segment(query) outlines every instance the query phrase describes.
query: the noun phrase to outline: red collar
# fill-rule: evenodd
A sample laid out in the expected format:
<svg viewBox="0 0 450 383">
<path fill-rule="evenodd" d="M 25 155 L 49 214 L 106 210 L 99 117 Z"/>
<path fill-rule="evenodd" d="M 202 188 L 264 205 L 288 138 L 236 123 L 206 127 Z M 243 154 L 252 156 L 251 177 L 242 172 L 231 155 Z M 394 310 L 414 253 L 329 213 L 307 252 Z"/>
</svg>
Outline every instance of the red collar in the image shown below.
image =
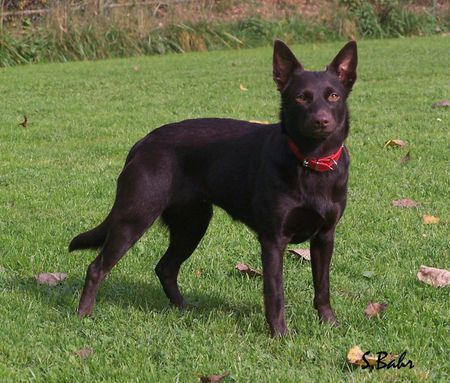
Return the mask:
<svg viewBox="0 0 450 383">
<path fill-rule="evenodd" d="M 322 172 L 333 171 L 337 168 L 337 163 L 343 151 L 344 145 L 341 145 L 338 150 L 334 153 L 330 155 L 323 157 L 315 159 L 305 157 L 300 151 L 295 143 L 288 137 L 288 143 L 289 147 L 292 152 L 302 164 L 302 166 L 315 171 Z"/>
</svg>

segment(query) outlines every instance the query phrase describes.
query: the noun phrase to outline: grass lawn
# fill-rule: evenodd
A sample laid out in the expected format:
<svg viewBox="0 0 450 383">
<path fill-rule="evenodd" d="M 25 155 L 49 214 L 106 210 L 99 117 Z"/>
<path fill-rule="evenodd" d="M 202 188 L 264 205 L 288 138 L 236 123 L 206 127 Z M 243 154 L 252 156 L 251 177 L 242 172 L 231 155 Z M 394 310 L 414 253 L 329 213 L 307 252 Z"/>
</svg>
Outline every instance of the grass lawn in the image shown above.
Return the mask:
<svg viewBox="0 0 450 383">
<path fill-rule="evenodd" d="M 350 99 L 352 123 L 348 145 L 352 159 L 348 207 L 338 228 L 331 274 L 332 302 L 341 325 L 338 329 L 320 325 L 312 305 L 313 290 L 310 266 L 286 254 L 285 268 L 286 310 L 290 335 L 280 340 L 269 339 L 262 306 L 262 280 L 243 277 L 233 269 L 240 260 L 260 269 L 259 246 L 252 232 L 217 209 L 203 242 L 182 269 L 179 280 L 187 300 L 199 307 L 186 313 L 170 308 L 153 270 L 167 246 L 167 232 L 157 224 L 129 252 L 101 286 L 93 318 L 81 321 L 74 315 L 87 267 L 96 254 L 89 251 L 68 254 L 67 245 L 73 236 L 98 224 L 109 210 L 115 191 L 115 182 L 131 144 L 161 124 L 188 118 L 212 116 L 277 121 L 279 97 L 271 77 L 271 48 L 60 64 L 32 65 L 0 70 L 1 117 L 0 127 L 0 381 L 90 382 L 94 381 L 197 382 L 200 375 L 231 373 L 227 381 L 246 382 L 371 382 L 450 381 L 449 288 L 438 289 L 415 280 L 420 264 L 450 269 L 448 242 L 448 197 L 449 109 L 431 109 L 433 103 L 450 97 L 449 66 L 449 36 L 359 42 L 359 76 Z M 414 362 L 414 368 L 369 371 L 349 368 L 345 361 L 347 351 L 356 344 L 365 351 L 403 353 Z M 343 43 L 296 45 L 293 49 L 307 69 L 324 69 Z M 35 273 L 55 271 L 68 272 L 68 278 L 56 288 L 36 284 Z M 366 319 L 362 312 L 370 300 L 389 304 L 381 318 Z M 390 201 L 408 197 L 420 203 L 417 208 L 394 208 Z M 383 148 L 387 139 L 404 139 L 408 144 L 402 148 Z M 424 213 L 440 217 L 438 225 L 424 225 L 421 220 Z M 74 353 L 85 347 L 94 352 L 83 360 Z M 24 114 L 28 116 L 28 128 L 18 126 Z M 399 163 L 409 150 L 412 159 L 406 164 Z"/>
</svg>

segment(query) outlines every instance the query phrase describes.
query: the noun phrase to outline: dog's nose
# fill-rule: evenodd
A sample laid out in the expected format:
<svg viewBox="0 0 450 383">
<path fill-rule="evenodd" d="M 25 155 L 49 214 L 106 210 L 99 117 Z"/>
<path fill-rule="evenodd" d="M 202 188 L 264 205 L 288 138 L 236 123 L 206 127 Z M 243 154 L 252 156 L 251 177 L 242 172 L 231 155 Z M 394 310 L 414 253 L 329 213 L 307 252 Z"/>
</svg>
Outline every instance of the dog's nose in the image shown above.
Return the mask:
<svg viewBox="0 0 450 383">
<path fill-rule="evenodd" d="M 330 122 L 329 118 L 322 116 L 318 117 L 317 117 L 315 121 L 315 125 L 318 127 L 325 128 L 329 126 Z"/>
</svg>

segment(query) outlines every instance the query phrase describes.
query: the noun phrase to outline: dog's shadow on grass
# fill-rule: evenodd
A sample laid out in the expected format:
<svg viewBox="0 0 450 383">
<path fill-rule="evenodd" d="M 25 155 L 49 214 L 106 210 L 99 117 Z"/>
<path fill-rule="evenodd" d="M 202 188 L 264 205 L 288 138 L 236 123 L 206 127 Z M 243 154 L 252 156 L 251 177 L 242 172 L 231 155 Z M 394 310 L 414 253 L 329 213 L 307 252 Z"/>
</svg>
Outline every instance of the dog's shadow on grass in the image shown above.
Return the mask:
<svg viewBox="0 0 450 383">
<path fill-rule="evenodd" d="M 101 307 L 108 305 L 116 305 L 126 310 L 131 308 L 145 312 L 160 312 L 162 316 L 169 310 L 178 310 L 178 309 L 170 305 L 157 279 L 150 281 L 135 280 L 124 276 L 115 276 L 104 281 L 99 291 L 94 309 L 94 313 Z M 63 314 L 75 314 L 76 309 L 82 288 L 85 280 L 79 277 L 70 277 L 56 286 L 40 285 L 33 277 L 10 282 L 20 291 L 24 291 L 27 295 L 33 294 L 38 301 L 59 311 Z M 208 320 L 212 311 L 217 311 L 227 315 L 232 314 L 238 322 L 242 319 L 261 311 L 261 307 L 256 302 L 246 301 L 237 304 L 227 302 L 220 296 L 213 292 L 195 291 L 184 295 L 188 309 L 179 311 L 180 313 L 187 312 L 191 315 L 200 319 Z"/>
</svg>

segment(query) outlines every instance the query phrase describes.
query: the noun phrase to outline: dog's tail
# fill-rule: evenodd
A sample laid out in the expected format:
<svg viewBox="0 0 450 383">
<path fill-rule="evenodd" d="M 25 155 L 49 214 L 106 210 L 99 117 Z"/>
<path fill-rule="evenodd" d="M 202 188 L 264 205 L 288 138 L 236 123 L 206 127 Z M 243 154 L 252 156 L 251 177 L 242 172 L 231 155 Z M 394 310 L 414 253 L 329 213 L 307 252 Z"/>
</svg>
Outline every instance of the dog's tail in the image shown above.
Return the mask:
<svg viewBox="0 0 450 383">
<path fill-rule="evenodd" d="M 101 224 L 91 230 L 80 234 L 73 238 L 69 245 L 69 253 L 75 250 L 84 249 L 96 249 L 102 247 L 105 241 L 108 231 L 109 224 L 108 223 L 108 216 Z"/>
</svg>

